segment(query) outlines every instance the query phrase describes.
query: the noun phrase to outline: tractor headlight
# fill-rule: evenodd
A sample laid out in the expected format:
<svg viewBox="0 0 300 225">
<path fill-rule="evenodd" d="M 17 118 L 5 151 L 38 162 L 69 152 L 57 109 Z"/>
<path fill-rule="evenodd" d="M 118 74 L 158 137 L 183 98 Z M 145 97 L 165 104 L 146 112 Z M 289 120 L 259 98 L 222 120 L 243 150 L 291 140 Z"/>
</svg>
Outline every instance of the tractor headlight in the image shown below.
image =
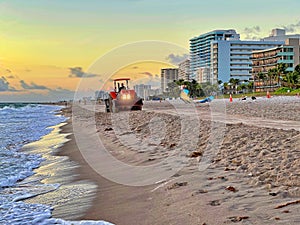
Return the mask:
<svg viewBox="0 0 300 225">
<path fill-rule="evenodd" d="M 131 99 L 131 95 L 129 94 L 125 94 L 120 97 L 124 100 L 128 100 Z"/>
</svg>

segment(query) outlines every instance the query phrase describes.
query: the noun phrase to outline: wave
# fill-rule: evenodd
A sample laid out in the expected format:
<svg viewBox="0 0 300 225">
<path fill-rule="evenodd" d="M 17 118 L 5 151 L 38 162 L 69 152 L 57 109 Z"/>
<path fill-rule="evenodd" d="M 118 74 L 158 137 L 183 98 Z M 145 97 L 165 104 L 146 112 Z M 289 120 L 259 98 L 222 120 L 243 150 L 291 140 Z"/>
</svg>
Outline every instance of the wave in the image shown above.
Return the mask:
<svg viewBox="0 0 300 225">
<path fill-rule="evenodd" d="M 24 107 L 28 106 L 31 107 L 35 107 L 39 104 L 27 103 L 0 103 L 0 109 L 15 109 Z"/>
</svg>

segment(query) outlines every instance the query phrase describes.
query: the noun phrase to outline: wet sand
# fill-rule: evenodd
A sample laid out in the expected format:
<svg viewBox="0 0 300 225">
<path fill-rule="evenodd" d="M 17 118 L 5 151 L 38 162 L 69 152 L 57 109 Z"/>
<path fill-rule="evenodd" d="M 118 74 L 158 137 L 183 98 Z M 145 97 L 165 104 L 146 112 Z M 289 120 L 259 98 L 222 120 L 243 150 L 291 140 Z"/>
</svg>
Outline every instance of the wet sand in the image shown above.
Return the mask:
<svg viewBox="0 0 300 225">
<path fill-rule="evenodd" d="M 95 126 L 97 131 L 92 135 L 97 135 L 107 150 L 117 159 L 127 164 L 135 166 L 148 166 L 160 162 L 171 156 L 172 150 L 177 149 L 184 151 L 184 156 L 187 160 L 182 169 L 178 171 L 168 165 L 162 166 L 162 172 L 175 170 L 172 176 L 151 185 L 137 187 L 127 186 L 113 182 L 103 177 L 93 170 L 80 153 L 73 134 L 69 136 L 71 140 L 61 148 L 58 155 L 68 155 L 72 161 L 77 162 L 81 166 L 72 172 L 79 174 L 76 181 L 91 181 L 97 185 L 97 190 L 92 193 L 93 201 L 87 202 L 89 208 L 84 215 L 74 219 L 104 220 L 117 224 L 270 224 L 300 224 L 300 162 L 299 157 L 300 153 L 299 112 L 299 99 L 271 99 L 269 102 L 264 99 L 253 102 L 242 102 L 237 100 L 232 104 L 214 102 L 210 104 L 196 105 L 195 109 L 181 111 L 176 102 L 146 104 L 143 112 L 132 112 L 127 115 L 129 119 L 126 129 L 114 120 L 121 121 L 126 117 L 124 111 L 114 116 L 113 121 L 110 114 L 101 113 L 102 107 L 98 107 L 95 114 L 92 106 L 79 106 L 76 110 L 76 120 L 80 127 L 80 132 L 84 133 L 93 132 L 91 127 Z M 200 114 L 199 127 L 195 130 L 195 120 L 187 120 L 189 129 L 183 132 L 197 133 L 197 145 L 181 145 L 180 140 L 183 117 L 190 117 Z M 63 127 L 63 132 L 72 133 L 72 124 L 70 120 L 68 125 Z M 114 176 L 122 173 L 117 170 L 112 170 Z M 77 205 L 69 206 L 64 209 L 69 211 Z M 144 172 L 143 177 L 151 176 L 150 172 Z M 89 145 L 92 150 L 99 146 Z M 292 120 L 294 126 L 288 126 Z M 226 116 L 222 115 L 224 108 Z M 178 116 L 178 112 L 185 116 Z M 86 145 L 90 141 L 85 139 Z M 205 169 L 198 167 L 204 165 Z"/>
</svg>

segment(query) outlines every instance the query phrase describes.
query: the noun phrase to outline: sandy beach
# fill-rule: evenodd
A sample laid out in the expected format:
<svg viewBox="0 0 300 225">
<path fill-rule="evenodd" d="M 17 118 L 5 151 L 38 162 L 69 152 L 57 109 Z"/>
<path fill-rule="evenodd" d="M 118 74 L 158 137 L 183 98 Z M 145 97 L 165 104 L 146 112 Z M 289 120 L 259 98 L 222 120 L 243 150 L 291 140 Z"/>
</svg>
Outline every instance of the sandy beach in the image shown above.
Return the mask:
<svg viewBox="0 0 300 225">
<path fill-rule="evenodd" d="M 86 161 L 76 142 L 72 128 L 72 119 L 62 128 L 62 133 L 69 133 L 69 141 L 56 153 L 61 156 L 67 156 L 79 165 L 69 172 L 78 175 L 71 182 L 91 182 L 98 187 L 88 194 L 90 201 L 73 203 L 54 210 L 53 215 L 70 218 L 62 212 L 70 212 L 83 204 L 84 213 L 71 219 L 104 220 L 117 224 L 272 224 L 300 224 L 300 162 L 299 158 L 300 134 L 300 99 L 293 97 L 277 97 L 272 99 L 259 99 L 255 101 L 235 101 L 230 103 L 217 100 L 209 104 L 199 104 L 185 111 L 183 105 L 177 102 L 146 102 L 142 112 L 123 112 L 113 115 L 102 112 L 103 106 L 74 106 L 73 118 L 80 127 L 81 132 L 93 132 L 92 126 L 96 127 L 95 133 L 105 148 L 115 159 L 134 167 L 161 165 L 161 173 L 171 175 L 164 179 L 145 186 L 132 186 L 112 181 L 103 177 L 95 167 Z M 176 149 L 183 151 L 185 160 L 180 165 L 182 169 L 171 168 L 170 164 L 164 164 L 164 160 L 170 158 Z M 196 142 L 186 145 L 181 139 L 183 132 L 197 134 Z M 140 179 L 146 179 L 154 174 L 146 170 Z M 115 122 L 127 119 L 127 127 L 125 128 Z M 113 169 L 110 175 L 118 177 L 119 170 Z M 64 114 L 71 117 L 71 109 L 65 109 Z M 91 154 L 96 154 L 91 150 L 98 147 L 90 144 Z M 198 121 L 185 118 L 199 117 Z M 182 121 L 188 122 L 186 127 Z M 98 161 L 103 164 L 110 163 Z M 85 139 L 86 144 L 90 141 Z"/>
</svg>

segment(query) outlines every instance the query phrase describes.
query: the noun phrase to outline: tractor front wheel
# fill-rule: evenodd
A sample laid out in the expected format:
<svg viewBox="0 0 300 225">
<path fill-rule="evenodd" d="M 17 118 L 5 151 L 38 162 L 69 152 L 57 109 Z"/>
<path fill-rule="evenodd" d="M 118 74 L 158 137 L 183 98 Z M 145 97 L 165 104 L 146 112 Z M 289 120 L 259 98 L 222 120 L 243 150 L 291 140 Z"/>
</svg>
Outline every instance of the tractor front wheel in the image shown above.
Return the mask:
<svg viewBox="0 0 300 225">
<path fill-rule="evenodd" d="M 113 100 L 112 103 L 112 111 L 110 112 L 117 113 L 119 112 L 119 109 L 117 105 L 116 100 Z"/>
</svg>

